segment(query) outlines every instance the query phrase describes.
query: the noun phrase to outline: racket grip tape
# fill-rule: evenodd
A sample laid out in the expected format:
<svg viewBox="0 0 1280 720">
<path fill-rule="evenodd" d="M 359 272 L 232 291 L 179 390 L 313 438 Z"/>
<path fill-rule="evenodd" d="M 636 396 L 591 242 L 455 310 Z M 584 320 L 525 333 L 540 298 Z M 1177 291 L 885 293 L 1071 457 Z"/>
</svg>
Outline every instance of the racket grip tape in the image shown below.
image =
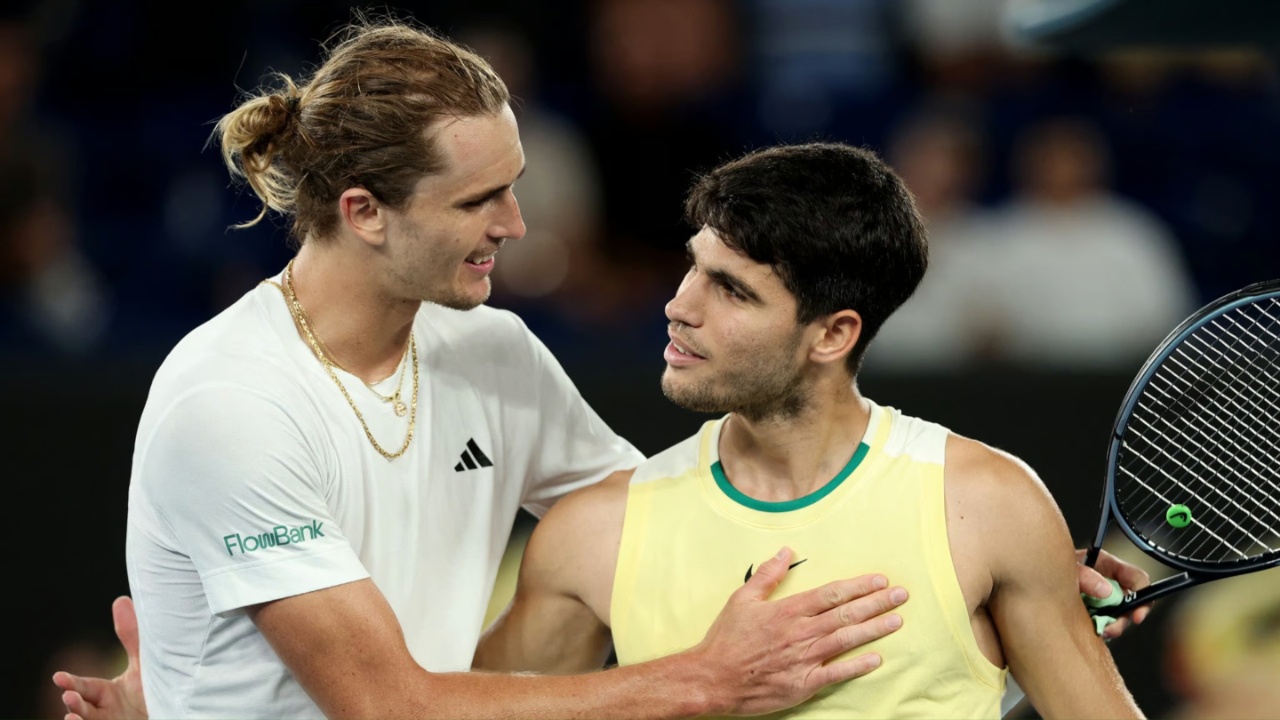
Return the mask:
<svg viewBox="0 0 1280 720">
<path fill-rule="evenodd" d="M 1111 594 L 1104 598 L 1098 598 L 1082 593 L 1081 595 L 1087 607 L 1094 608 L 1094 609 L 1115 606 L 1120 604 L 1124 601 L 1125 594 L 1116 580 L 1112 579 L 1107 579 L 1112 588 Z"/>
<path fill-rule="evenodd" d="M 1116 606 L 1123 602 L 1125 594 L 1116 580 L 1108 579 L 1112 589 L 1110 594 L 1104 598 L 1097 598 L 1082 592 L 1081 596 L 1093 617 L 1096 634 L 1101 635 L 1107 626 L 1116 622 L 1116 618 L 1095 611 L 1103 608 Z"/>
<path fill-rule="evenodd" d="M 1101 636 L 1107 627 L 1117 621 L 1117 618 L 1104 615 L 1095 615 L 1092 616 L 1095 626 L 1095 631 L 1097 635 Z"/>
</svg>

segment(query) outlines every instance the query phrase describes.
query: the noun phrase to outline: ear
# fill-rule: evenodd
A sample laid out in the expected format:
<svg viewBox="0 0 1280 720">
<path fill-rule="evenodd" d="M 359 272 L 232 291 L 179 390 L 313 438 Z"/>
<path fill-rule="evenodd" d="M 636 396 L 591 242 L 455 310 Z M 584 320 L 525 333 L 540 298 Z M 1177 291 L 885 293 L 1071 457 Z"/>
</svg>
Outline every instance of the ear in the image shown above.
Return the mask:
<svg viewBox="0 0 1280 720">
<path fill-rule="evenodd" d="M 813 325 L 817 333 L 809 353 L 809 360 L 821 364 L 842 363 L 857 345 L 863 327 L 860 315 L 852 310 L 842 310 L 814 321 Z"/>
<path fill-rule="evenodd" d="M 338 201 L 340 217 L 344 225 L 369 245 L 380 246 L 385 242 L 387 219 L 387 212 L 378 199 L 366 189 L 361 187 L 353 187 L 344 191 Z"/>
</svg>

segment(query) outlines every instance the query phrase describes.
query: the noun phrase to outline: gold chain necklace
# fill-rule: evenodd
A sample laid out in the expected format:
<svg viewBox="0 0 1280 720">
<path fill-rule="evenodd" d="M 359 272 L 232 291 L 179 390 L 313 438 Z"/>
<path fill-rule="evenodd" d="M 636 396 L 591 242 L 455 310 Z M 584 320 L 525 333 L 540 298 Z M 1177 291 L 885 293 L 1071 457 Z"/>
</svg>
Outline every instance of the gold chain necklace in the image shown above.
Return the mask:
<svg viewBox="0 0 1280 720">
<path fill-rule="evenodd" d="M 401 361 L 401 365 L 398 382 L 395 390 L 393 394 L 389 396 L 382 395 L 375 387 L 375 383 L 365 382 L 366 387 L 383 402 L 387 402 L 392 403 L 392 407 L 395 414 L 399 417 L 404 417 L 407 412 L 407 407 L 401 396 L 410 346 L 412 343 L 412 336 L 410 342 L 406 347 L 405 353 Z"/>
<path fill-rule="evenodd" d="M 402 398 L 402 391 L 410 346 L 407 342 L 401 361 L 398 382 L 395 390 L 390 396 L 384 395 L 375 388 L 376 383 L 371 383 L 360 378 L 371 392 L 383 402 L 393 403 L 393 410 L 398 417 L 404 417 L 407 412 L 407 407 Z M 355 375 L 338 361 L 335 355 L 318 335 L 314 335 L 315 341 L 324 355 L 333 366 L 351 375 Z M 296 304 L 297 315 L 301 320 L 300 324 L 310 327 L 311 323 L 309 316 L 300 304 Z M 292 291 L 291 276 L 291 262 L 289 268 L 289 286 Z"/>
<path fill-rule="evenodd" d="M 393 453 L 383 448 L 374 437 L 363 415 L 334 370 L 335 364 L 322 349 L 322 344 L 312 330 L 308 319 L 293 289 L 292 278 L 292 259 L 285 269 L 283 286 L 270 280 L 262 280 L 280 289 L 285 298 L 292 318 L 305 334 L 314 353 L 330 377 L 337 386 L 355 414 L 369 441 L 380 454 L 390 460 L 400 457 L 406 452 L 414 436 L 416 413 L 419 392 L 418 359 L 415 340 L 411 329 L 408 350 L 413 367 L 413 379 L 410 405 L 408 409 L 409 417 L 409 425 L 405 439 L 399 450 Z M 397 416 L 401 414 L 397 407 Z"/>
</svg>

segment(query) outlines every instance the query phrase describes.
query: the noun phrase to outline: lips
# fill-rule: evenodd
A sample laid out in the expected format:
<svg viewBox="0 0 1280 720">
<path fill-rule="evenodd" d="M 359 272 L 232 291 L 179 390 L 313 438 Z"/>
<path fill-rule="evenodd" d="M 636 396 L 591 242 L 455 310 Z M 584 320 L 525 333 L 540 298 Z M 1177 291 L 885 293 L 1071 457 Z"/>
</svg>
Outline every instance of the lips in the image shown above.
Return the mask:
<svg viewBox="0 0 1280 720">
<path fill-rule="evenodd" d="M 701 359 L 705 359 L 705 355 L 701 354 L 696 346 L 679 337 L 673 331 L 668 333 L 672 346 L 681 354 L 692 358 Z"/>
<path fill-rule="evenodd" d="M 690 357 L 702 359 L 702 356 L 689 350 L 680 343 L 674 340 L 673 339 L 672 344 L 676 350 L 682 354 Z"/>
<path fill-rule="evenodd" d="M 484 265 L 492 261 L 496 255 L 502 248 L 506 241 L 498 242 L 497 246 L 475 251 L 465 259 L 465 262 L 472 265 Z"/>
</svg>

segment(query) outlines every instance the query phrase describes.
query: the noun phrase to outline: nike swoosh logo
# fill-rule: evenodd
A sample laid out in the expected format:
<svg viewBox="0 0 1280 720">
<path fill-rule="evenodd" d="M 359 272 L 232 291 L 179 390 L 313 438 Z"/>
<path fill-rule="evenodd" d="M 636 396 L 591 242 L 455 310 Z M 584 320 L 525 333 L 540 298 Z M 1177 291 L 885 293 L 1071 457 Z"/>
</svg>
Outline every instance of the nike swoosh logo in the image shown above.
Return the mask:
<svg viewBox="0 0 1280 720">
<path fill-rule="evenodd" d="M 743 583 L 745 583 L 750 580 L 753 574 L 754 564 L 752 563 L 746 572 Z M 788 570 L 793 569 L 799 565 L 807 561 L 807 558 L 788 565 Z"/>
</svg>

